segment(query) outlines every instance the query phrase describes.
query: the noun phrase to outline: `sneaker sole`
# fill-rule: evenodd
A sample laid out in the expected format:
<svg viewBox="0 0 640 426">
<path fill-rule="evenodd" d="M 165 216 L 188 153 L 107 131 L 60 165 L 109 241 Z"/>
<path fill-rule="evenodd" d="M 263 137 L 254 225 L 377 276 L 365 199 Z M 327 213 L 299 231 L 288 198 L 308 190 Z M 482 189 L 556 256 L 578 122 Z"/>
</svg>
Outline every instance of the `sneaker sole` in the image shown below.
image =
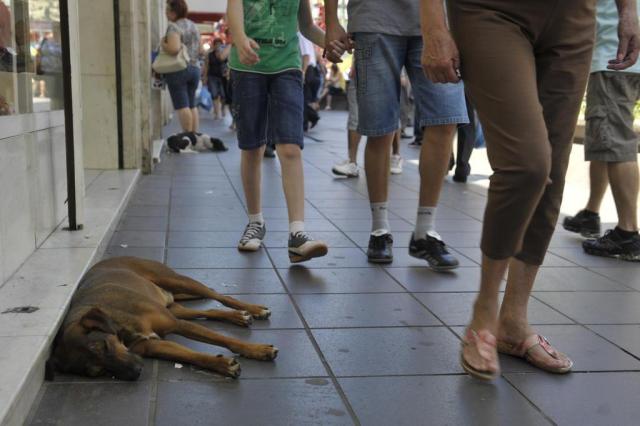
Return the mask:
<svg viewBox="0 0 640 426">
<path fill-rule="evenodd" d="M 606 252 L 594 249 L 589 248 L 589 249 L 583 247 L 583 250 L 588 254 L 601 257 L 613 258 L 614 259 L 632 262 L 640 262 L 640 253 L 636 254 L 610 254 Z"/>
<path fill-rule="evenodd" d="M 248 252 L 255 252 L 259 250 L 262 246 L 262 241 L 258 246 L 254 248 L 255 247 L 244 246 L 238 245 L 237 248 L 239 251 Z"/>
<path fill-rule="evenodd" d="M 325 246 L 320 246 L 313 249 L 305 255 L 299 253 L 293 252 L 289 250 L 289 258 L 291 263 L 298 263 L 310 260 L 314 258 L 321 257 L 325 256 L 328 252 L 328 248 Z"/>
<path fill-rule="evenodd" d="M 431 269 L 437 272 L 453 270 L 453 269 L 457 269 L 459 267 L 459 263 L 458 263 L 451 265 L 435 265 L 428 259 L 417 254 L 416 254 L 409 252 L 409 255 L 414 258 L 426 261 Z"/>
<path fill-rule="evenodd" d="M 570 232 L 577 233 L 586 238 L 597 238 L 601 235 L 600 231 L 588 230 L 583 229 L 579 227 L 566 224 L 563 224 L 563 228 L 568 231 Z"/>
<path fill-rule="evenodd" d="M 393 262 L 393 258 L 389 259 L 388 258 L 380 259 L 372 258 L 368 257 L 368 261 L 369 263 L 380 264 L 389 264 Z"/>
<path fill-rule="evenodd" d="M 332 169 L 332 173 L 333 173 L 336 175 L 351 178 L 359 177 L 359 174 L 355 174 L 343 173 Z"/>
</svg>

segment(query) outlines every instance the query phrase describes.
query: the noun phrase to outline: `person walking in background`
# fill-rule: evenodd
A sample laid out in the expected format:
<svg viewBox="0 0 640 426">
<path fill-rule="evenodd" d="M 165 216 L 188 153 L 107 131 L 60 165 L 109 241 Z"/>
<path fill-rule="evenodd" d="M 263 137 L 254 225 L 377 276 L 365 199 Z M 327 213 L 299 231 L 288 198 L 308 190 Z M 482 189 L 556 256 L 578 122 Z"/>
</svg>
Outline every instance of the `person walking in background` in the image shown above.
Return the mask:
<svg viewBox="0 0 640 426">
<path fill-rule="evenodd" d="M 490 180 L 481 246 L 483 254 L 480 291 L 474 304 L 472 318 L 463 336 L 461 364 L 466 372 L 478 378 L 492 380 L 500 374 L 497 351 L 522 358 L 540 369 L 554 373 L 568 373 L 574 363 L 530 327 L 527 317 L 527 305 L 538 270 L 543 261 L 557 221 L 575 126 L 588 77 L 595 32 L 595 0 L 581 1 L 541 0 L 533 2 L 507 2 L 500 0 L 448 1 L 448 27 L 442 0 L 422 0 L 422 21 L 425 44 L 423 62 L 426 73 L 433 82 L 458 82 L 462 76 L 483 125 L 490 162 L 494 172 Z M 620 41 L 609 62 L 608 69 L 621 70 L 629 67 L 637 61 L 639 45 L 636 0 L 618 0 Z M 507 283 L 501 307 L 498 295 L 508 269 Z"/>
<path fill-rule="evenodd" d="M 262 160 L 266 144 L 274 142 L 282 171 L 282 180 L 289 217 L 289 238 L 288 245 L 290 261 L 295 263 L 326 255 L 328 248 L 324 242 L 315 240 L 305 231 L 304 216 L 304 181 L 302 160 L 304 96 L 300 54 L 297 31 L 319 46 L 324 46 L 324 32 L 314 25 L 308 0 L 283 0 L 276 2 L 265 0 L 229 0 L 227 12 L 234 43 L 230 58 L 234 88 L 234 110 L 236 115 L 238 140 L 241 151 L 241 173 L 249 218 L 249 222 L 238 244 L 238 249 L 242 251 L 258 251 L 267 232 L 261 206 L 261 176 Z"/>
<path fill-rule="evenodd" d="M 302 71 L 304 79 L 304 111 L 303 130 L 307 131 L 309 127 L 313 128 L 318 122 L 320 117 L 317 111 L 313 106 L 318 100 L 318 93 L 321 86 L 321 80 L 317 64 L 317 57 L 313 43 L 299 33 L 298 35 L 302 60 Z"/>
<path fill-rule="evenodd" d="M 634 130 L 634 108 L 640 97 L 640 64 L 620 72 L 608 70 L 608 59 L 615 56 L 618 46 L 618 19 L 614 0 L 599 0 L 597 7 L 597 22 L 596 43 L 587 92 L 585 147 L 585 161 L 590 161 L 590 194 L 586 207 L 574 216 L 565 218 L 563 226 L 566 230 L 579 233 L 588 238 L 599 237 L 601 232 L 599 210 L 607 188 L 610 184 L 618 215 L 618 224 L 614 229 L 606 232 L 604 236 L 582 242 L 585 253 L 598 256 L 615 257 L 625 260 L 640 261 L 640 237 L 638 230 L 637 214 L 639 175 L 637 159 L 638 155 L 638 138 Z"/>
<path fill-rule="evenodd" d="M 230 44 L 225 46 L 220 38 L 215 38 L 211 51 L 207 54 L 204 69 L 204 84 L 208 89 L 214 102 L 214 109 L 213 113 L 216 120 L 225 117 L 225 101 L 226 97 L 225 84 L 225 77 L 228 67 L 228 58 L 231 48 Z"/>
<path fill-rule="evenodd" d="M 393 261 L 392 247 L 393 243 L 388 217 L 388 196 L 391 146 L 399 126 L 400 75 L 403 65 L 410 79 L 418 114 L 417 127 L 426 127 L 419 168 L 421 179 L 419 203 L 415 228 L 409 244 L 409 255 L 427 261 L 433 270 L 448 270 L 458 267 L 458 261 L 449 251 L 436 231 L 435 222 L 438 201 L 448 165 L 457 124 L 468 122 L 464 100 L 463 84 L 434 84 L 425 77 L 420 61 L 423 43 L 420 27 L 419 2 L 415 0 L 396 0 L 392 9 L 385 0 L 350 0 L 348 4 L 349 31 L 355 42 L 355 59 L 359 116 L 358 133 L 368 136 L 365 152 L 365 166 L 372 217 L 371 235 L 367 252 L 368 260 L 373 263 L 389 263 Z M 349 43 L 349 37 L 338 21 L 337 0 L 325 0 L 328 56 L 334 62 L 341 60 L 330 50 L 334 42 Z"/>
<path fill-rule="evenodd" d="M 176 152 L 187 147 L 190 143 L 195 145 L 199 126 L 199 114 L 196 102 L 196 92 L 200 79 L 200 69 L 198 63 L 200 44 L 200 34 L 195 24 L 187 18 L 188 12 L 188 7 L 185 0 L 167 0 L 165 12 L 169 23 L 165 36 L 162 40 L 162 49 L 171 55 L 177 55 L 183 47 L 187 49 L 190 61 L 184 70 L 163 75 L 170 93 L 171 99 L 179 120 L 183 133 L 168 138 L 167 143 L 170 149 Z"/>
<path fill-rule="evenodd" d="M 332 97 L 344 93 L 345 82 L 341 72 L 339 68 L 336 64 L 332 64 L 330 69 L 330 73 L 325 83 L 324 89 L 320 97 L 320 102 L 326 98 L 326 103 L 325 110 L 332 110 Z"/>
<path fill-rule="evenodd" d="M 469 98 L 465 94 L 465 99 L 467 107 L 467 113 L 469 117 L 469 124 L 461 126 L 459 126 L 457 136 L 457 148 L 455 158 L 452 154 L 452 160 L 450 164 L 450 170 L 455 166 L 454 174 L 452 178 L 454 182 L 462 183 L 466 183 L 471 171 L 471 167 L 469 163 L 473 150 L 482 134 L 482 130 L 475 110 Z"/>
<path fill-rule="evenodd" d="M 359 177 L 359 168 L 357 164 L 357 155 L 361 137 L 357 130 L 358 128 L 358 111 L 355 67 L 352 66 L 349 72 L 349 80 L 346 84 L 347 88 L 347 97 L 348 117 L 347 121 L 348 151 L 348 159 L 340 163 L 334 165 L 332 169 L 333 173 L 339 176 L 352 177 Z"/>
</svg>

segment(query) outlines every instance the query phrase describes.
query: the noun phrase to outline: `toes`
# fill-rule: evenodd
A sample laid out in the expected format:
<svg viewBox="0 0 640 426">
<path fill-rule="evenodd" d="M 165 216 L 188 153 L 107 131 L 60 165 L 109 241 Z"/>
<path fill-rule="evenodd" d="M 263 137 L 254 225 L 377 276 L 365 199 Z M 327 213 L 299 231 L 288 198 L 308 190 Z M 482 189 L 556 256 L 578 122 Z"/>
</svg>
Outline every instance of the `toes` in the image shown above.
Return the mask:
<svg viewBox="0 0 640 426">
<path fill-rule="evenodd" d="M 254 311 L 253 316 L 255 319 L 264 320 L 268 319 L 270 317 L 271 313 L 271 312 L 268 308 L 264 307 L 259 307 Z"/>
</svg>

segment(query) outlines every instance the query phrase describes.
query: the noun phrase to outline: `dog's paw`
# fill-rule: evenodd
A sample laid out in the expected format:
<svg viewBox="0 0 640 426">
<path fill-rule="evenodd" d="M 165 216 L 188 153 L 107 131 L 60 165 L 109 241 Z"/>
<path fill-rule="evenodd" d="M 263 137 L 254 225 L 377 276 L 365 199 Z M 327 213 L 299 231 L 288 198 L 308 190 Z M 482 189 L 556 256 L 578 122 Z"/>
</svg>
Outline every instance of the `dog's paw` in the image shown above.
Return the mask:
<svg viewBox="0 0 640 426">
<path fill-rule="evenodd" d="M 277 357 L 279 350 L 272 345 L 260 344 L 253 344 L 247 352 L 242 354 L 244 357 L 264 361 L 272 361 Z"/>
<path fill-rule="evenodd" d="M 260 320 L 264 320 L 268 319 L 271 315 L 271 313 L 270 309 L 264 306 L 256 305 L 252 305 L 246 310 L 250 312 L 254 319 Z"/>
<path fill-rule="evenodd" d="M 240 326 L 249 327 L 253 322 L 253 317 L 249 312 L 245 311 L 235 311 L 232 318 L 231 322 L 235 324 Z"/>
<path fill-rule="evenodd" d="M 227 377 L 236 379 L 240 376 L 241 372 L 241 366 L 239 362 L 234 358 L 227 357 L 220 355 L 216 355 L 216 362 L 212 369 L 216 372 Z"/>
</svg>

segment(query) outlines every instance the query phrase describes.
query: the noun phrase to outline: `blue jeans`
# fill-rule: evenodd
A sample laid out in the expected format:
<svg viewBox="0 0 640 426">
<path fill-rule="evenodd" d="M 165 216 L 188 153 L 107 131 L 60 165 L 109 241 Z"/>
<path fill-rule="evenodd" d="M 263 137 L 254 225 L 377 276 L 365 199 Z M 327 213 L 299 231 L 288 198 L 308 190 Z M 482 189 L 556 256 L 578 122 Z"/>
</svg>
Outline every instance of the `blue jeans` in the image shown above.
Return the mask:
<svg viewBox="0 0 640 426">
<path fill-rule="evenodd" d="M 296 144 L 302 148 L 304 139 L 303 130 L 303 121 L 304 103 L 302 74 L 300 70 L 289 70 L 274 74 L 262 74 L 232 70 L 233 98 L 233 112 L 237 126 L 237 135 L 240 149 L 247 150 L 255 149 L 267 144 Z"/>
<path fill-rule="evenodd" d="M 187 108 L 194 109 L 197 105 L 195 95 L 200 79 L 200 68 L 190 64 L 185 70 L 163 75 L 171 96 L 172 102 L 175 110 Z"/>
<path fill-rule="evenodd" d="M 359 117 L 358 132 L 367 136 L 382 136 L 395 132 L 398 128 L 400 113 L 400 74 L 404 66 L 411 82 L 415 101 L 418 127 L 424 127 L 451 124 L 465 124 L 469 122 L 465 101 L 463 84 L 440 84 L 431 82 L 425 75 L 421 65 L 422 41 L 421 36 L 397 36 L 375 33 L 355 33 L 355 59 L 357 79 L 357 94 Z"/>
</svg>

